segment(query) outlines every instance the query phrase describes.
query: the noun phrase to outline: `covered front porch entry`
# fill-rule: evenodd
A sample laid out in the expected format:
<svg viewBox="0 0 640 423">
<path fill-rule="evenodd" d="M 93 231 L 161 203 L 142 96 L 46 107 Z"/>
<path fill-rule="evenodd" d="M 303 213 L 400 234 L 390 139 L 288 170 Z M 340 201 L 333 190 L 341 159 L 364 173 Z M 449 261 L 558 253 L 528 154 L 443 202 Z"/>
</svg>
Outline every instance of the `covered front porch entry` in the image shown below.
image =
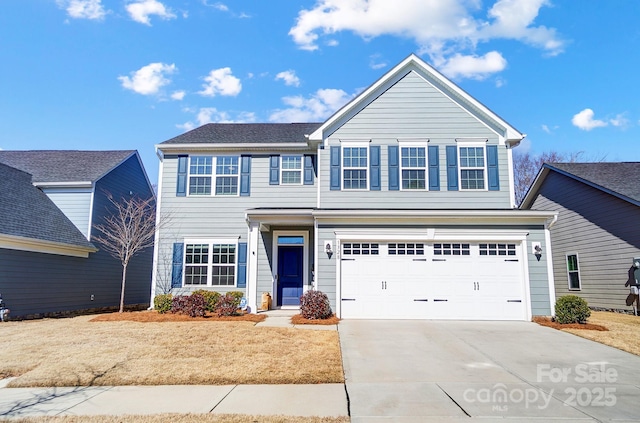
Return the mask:
<svg viewBox="0 0 640 423">
<path fill-rule="evenodd" d="M 247 297 L 252 310 L 261 310 L 261 301 L 263 293 L 269 293 L 272 298 L 272 308 L 289 309 L 299 308 L 301 295 L 313 287 L 315 258 L 314 243 L 314 222 L 311 209 L 256 209 L 247 211 L 246 217 L 249 228 L 249 251 Z"/>
</svg>

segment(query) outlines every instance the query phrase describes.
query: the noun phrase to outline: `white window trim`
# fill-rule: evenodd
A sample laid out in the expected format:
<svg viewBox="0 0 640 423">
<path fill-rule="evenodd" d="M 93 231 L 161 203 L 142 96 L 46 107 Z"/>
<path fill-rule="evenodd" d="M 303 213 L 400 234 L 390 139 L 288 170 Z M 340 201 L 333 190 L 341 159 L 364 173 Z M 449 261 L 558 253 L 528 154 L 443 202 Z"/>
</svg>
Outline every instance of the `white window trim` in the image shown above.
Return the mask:
<svg viewBox="0 0 640 423">
<path fill-rule="evenodd" d="M 304 181 L 304 156 L 300 155 L 290 154 L 280 155 L 280 173 L 279 177 L 280 177 L 279 181 L 281 186 L 298 186 L 303 185 Z M 283 157 L 296 157 L 300 158 L 300 169 L 284 169 L 283 163 L 284 163 Z M 286 171 L 298 171 L 300 174 L 300 182 L 296 183 L 284 183 L 283 173 Z"/>
<path fill-rule="evenodd" d="M 219 156 L 214 156 L 215 162 L 212 171 L 214 179 L 212 181 L 212 196 L 219 197 L 239 197 L 240 193 L 240 188 L 241 180 L 240 176 L 241 158 L 239 155 L 221 155 Z M 237 158 L 237 174 L 221 175 L 219 177 L 224 177 L 235 176 L 237 179 L 237 188 L 235 194 L 216 194 L 216 181 L 218 177 L 216 172 L 218 159 L 222 157 L 233 157 Z"/>
<path fill-rule="evenodd" d="M 567 286 L 569 291 L 582 291 L 582 280 L 580 271 L 581 267 L 578 253 L 576 252 L 565 253 L 565 265 L 567 273 Z M 569 268 L 568 257 L 570 256 L 575 256 L 576 258 L 578 270 L 577 270 L 579 286 L 578 288 L 571 288 L 571 281 Z"/>
<path fill-rule="evenodd" d="M 341 178 L 341 190 L 346 191 L 351 191 L 362 192 L 370 190 L 371 177 L 370 172 L 370 150 L 369 148 L 370 142 L 368 139 L 367 141 L 357 142 L 341 142 L 341 161 L 340 166 Z M 351 167 L 345 168 L 344 163 L 344 148 L 366 148 L 367 152 L 367 160 L 365 168 L 359 167 Z M 366 188 L 345 188 L 344 169 L 355 170 L 365 169 L 366 173 Z"/>
<path fill-rule="evenodd" d="M 238 248 L 239 238 L 208 238 L 204 239 L 192 238 L 184 240 L 184 249 L 182 261 L 183 265 L 182 280 L 182 287 L 185 288 L 211 287 L 218 288 L 237 288 L 238 264 Z M 212 270 L 214 266 L 212 258 L 213 254 L 213 245 L 218 245 L 220 244 L 228 244 L 235 245 L 234 281 L 234 285 L 212 285 L 212 278 L 213 274 Z M 187 250 L 186 246 L 189 244 L 208 244 L 209 248 L 207 268 L 208 268 L 206 285 L 197 285 L 185 284 L 186 276 L 186 258 Z"/>
<path fill-rule="evenodd" d="M 426 144 L 424 139 L 417 139 L 415 140 L 406 140 L 398 141 L 399 145 L 399 180 L 400 190 L 409 192 L 414 191 L 429 191 L 429 170 L 428 145 Z M 423 168 L 415 167 L 409 167 L 405 170 L 424 170 L 425 174 L 425 187 L 421 189 L 403 188 L 403 178 L 402 173 L 405 169 L 402 164 L 402 148 L 424 148 L 425 152 L 425 165 Z"/>
<path fill-rule="evenodd" d="M 459 142 L 457 146 L 458 174 L 459 187 L 460 191 L 480 192 L 484 191 L 488 191 L 488 174 L 487 157 L 486 142 Z M 461 164 L 461 148 L 467 148 L 469 147 L 476 148 L 481 147 L 483 150 L 483 156 L 484 160 L 483 173 L 484 183 L 483 181 L 484 188 L 480 189 L 476 189 L 462 188 L 462 172 L 463 168 Z M 464 170 L 478 170 L 481 168 L 475 167 L 465 167 Z"/>
<path fill-rule="evenodd" d="M 215 179 L 214 172 L 215 174 L 216 157 L 211 155 L 195 154 L 197 155 L 189 155 L 188 158 L 187 168 L 186 195 L 189 197 L 194 197 L 198 198 L 207 197 L 213 196 L 214 192 L 214 187 Z M 211 178 L 211 192 L 209 195 L 201 194 L 191 194 L 190 183 L 191 177 L 207 177 Z M 191 169 L 192 159 L 200 157 L 212 157 L 212 174 L 192 174 Z"/>
<path fill-rule="evenodd" d="M 223 155 L 219 156 L 196 154 L 198 155 L 189 156 L 189 160 L 187 166 L 187 186 L 186 188 L 188 197 L 204 198 L 211 197 L 238 197 L 240 194 L 240 175 L 241 157 L 236 155 Z M 218 176 L 216 172 L 218 157 L 234 157 L 238 158 L 237 173 L 234 175 L 220 175 L 220 177 L 236 176 L 238 180 L 236 194 L 216 194 L 216 181 Z M 190 185 L 190 181 L 191 177 L 211 177 L 211 192 L 209 195 L 199 194 L 191 194 Z M 191 161 L 193 157 L 212 157 L 212 174 L 191 174 Z"/>
</svg>

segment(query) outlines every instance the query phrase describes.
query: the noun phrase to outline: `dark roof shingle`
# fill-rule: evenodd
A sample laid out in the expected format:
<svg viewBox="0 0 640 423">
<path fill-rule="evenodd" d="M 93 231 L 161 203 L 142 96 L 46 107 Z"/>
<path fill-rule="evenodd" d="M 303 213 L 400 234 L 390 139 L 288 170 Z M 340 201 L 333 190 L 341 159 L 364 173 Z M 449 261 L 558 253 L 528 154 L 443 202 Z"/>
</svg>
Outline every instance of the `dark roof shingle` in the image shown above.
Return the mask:
<svg viewBox="0 0 640 423">
<path fill-rule="evenodd" d="M 93 249 L 94 247 L 54 203 L 39 189 L 33 185 L 31 175 L 22 171 L 0 163 L 0 234 L 16 236 L 39 240 L 55 242 Z"/>
<path fill-rule="evenodd" d="M 236 143 L 304 143 L 308 141 L 305 135 L 309 135 L 316 129 L 321 126 L 321 123 L 209 123 L 166 141 L 161 144 L 173 144 Z"/>
<path fill-rule="evenodd" d="M 640 201 L 640 162 L 600 162 L 596 163 L 551 163 L 547 165 L 599 186 L 605 189 L 629 198 L 636 201 Z"/>
<path fill-rule="evenodd" d="M 33 181 L 37 183 L 48 182 L 95 182 L 135 152 L 135 150 L 103 151 L 54 150 L 8 151 L 2 150 L 0 154 L 0 163 L 25 171 L 33 176 Z"/>
</svg>

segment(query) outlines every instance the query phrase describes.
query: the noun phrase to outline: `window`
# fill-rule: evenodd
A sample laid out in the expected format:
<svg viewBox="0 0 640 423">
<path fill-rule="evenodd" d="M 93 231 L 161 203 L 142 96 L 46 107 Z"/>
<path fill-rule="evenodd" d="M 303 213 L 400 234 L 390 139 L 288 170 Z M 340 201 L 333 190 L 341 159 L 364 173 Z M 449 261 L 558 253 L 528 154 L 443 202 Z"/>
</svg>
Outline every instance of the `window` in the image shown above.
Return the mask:
<svg viewBox="0 0 640 423">
<path fill-rule="evenodd" d="M 200 285 L 209 286 L 236 286 L 236 254 L 237 244 L 229 242 L 195 242 L 186 244 L 184 262 L 185 268 L 184 275 L 184 286 L 196 286 Z"/>
<path fill-rule="evenodd" d="M 422 190 L 426 189 L 426 147 L 401 147 L 401 162 L 402 190 L 408 190 L 415 189 Z"/>
<path fill-rule="evenodd" d="M 486 186 L 485 179 L 486 175 L 485 168 L 485 150 L 484 146 L 462 146 L 459 148 L 460 174 L 461 190 L 484 190 Z"/>
<path fill-rule="evenodd" d="M 238 195 L 238 173 L 239 169 L 237 156 L 223 156 L 221 157 L 217 157 L 216 164 L 216 182 L 215 195 Z"/>
<path fill-rule="evenodd" d="M 364 190 L 368 189 L 368 147 L 343 147 L 343 189 Z"/>
<path fill-rule="evenodd" d="M 388 243 L 388 255 L 424 255 L 424 243 Z"/>
<path fill-rule="evenodd" d="M 450 256 L 454 255 L 457 256 L 470 256 L 470 244 L 466 243 L 434 243 L 434 255 L 439 256 L 445 255 Z"/>
<path fill-rule="evenodd" d="M 238 163 L 240 159 L 236 156 L 222 156 L 218 157 L 206 156 L 191 156 L 189 168 L 189 195 L 198 196 L 208 196 L 212 194 L 212 186 L 215 186 L 215 195 L 238 195 L 238 176 L 239 168 Z M 212 170 L 215 162 L 215 174 Z M 214 183 L 211 182 L 215 179 Z"/>
<path fill-rule="evenodd" d="M 212 167 L 212 161 L 213 157 L 209 156 L 192 156 L 190 159 L 189 174 L 190 172 L 189 183 L 189 195 L 211 195 Z"/>
<path fill-rule="evenodd" d="M 303 164 L 301 156 L 282 156 L 281 159 L 282 162 L 281 167 L 281 178 L 282 184 L 296 184 L 298 185 L 302 183 L 302 168 Z"/>
<path fill-rule="evenodd" d="M 485 243 L 481 243 L 479 246 L 479 256 L 516 256 L 516 244 Z"/>
<path fill-rule="evenodd" d="M 568 275 L 569 290 L 581 290 L 581 287 L 579 271 L 578 256 L 577 254 L 567 254 L 566 258 Z"/>
<path fill-rule="evenodd" d="M 342 245 L 343 255 L 379 255 L 379 243 L 343 243 Z"/>
</svg>

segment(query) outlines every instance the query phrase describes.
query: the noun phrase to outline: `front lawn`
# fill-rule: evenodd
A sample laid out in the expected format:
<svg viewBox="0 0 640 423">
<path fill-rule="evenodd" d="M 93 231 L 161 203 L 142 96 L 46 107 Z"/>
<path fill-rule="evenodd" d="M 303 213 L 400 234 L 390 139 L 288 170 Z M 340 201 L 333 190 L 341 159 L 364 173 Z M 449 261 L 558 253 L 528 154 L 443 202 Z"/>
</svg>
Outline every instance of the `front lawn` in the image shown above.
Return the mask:
<svg viewBox="0 0 640 423">
<path fill-rule="evenodd" d="M 609 331 L 599 331 L 576 329 L 561 329 L 582 337 L 626 351 L 636 355 L 640 355 L 640 316 L 610 312 L 592 311 L 587 323 L 597 324 L 606 327 Z"/>
<path fill-rule="evenodd" d="M 177 322 L 90 321 L 96 316 L 82 316 L 73 318 L 0 323 L 0 337 L 3 341 L 0 365 L 0 378 L 16 376 L 9 387 L 54 386 L 204 384 L 273 384 L 340 383 L 344 381 L 337 331 L 316 331 L 286 328 L 258 327 L 252 322 L 191 321 Z"/>
</svg>

